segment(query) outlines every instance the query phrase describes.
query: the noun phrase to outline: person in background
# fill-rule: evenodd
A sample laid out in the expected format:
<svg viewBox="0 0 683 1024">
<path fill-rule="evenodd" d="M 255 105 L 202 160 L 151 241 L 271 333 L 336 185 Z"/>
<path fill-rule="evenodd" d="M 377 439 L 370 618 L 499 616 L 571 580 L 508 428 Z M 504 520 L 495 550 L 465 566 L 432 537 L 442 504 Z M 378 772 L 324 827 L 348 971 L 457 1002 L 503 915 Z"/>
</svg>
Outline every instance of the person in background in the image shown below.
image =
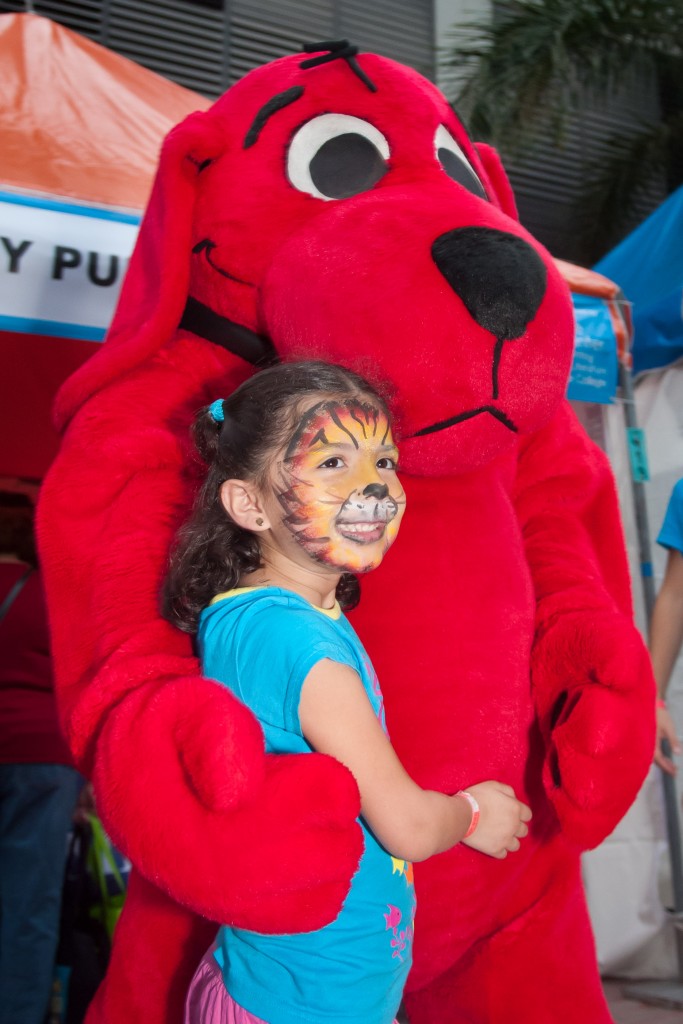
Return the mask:
<svg viewBox="0 0 683 1024">
<path fill-rule="evenodd" d="M 69 829 L 83 780 L 75 768 L 58 723 L 54 693 L 47 616 L 33 536 L 33 507 L 27 496 L 0 491 L 0 1024 L 43 1024 L 49 1004 L 59 929 L 62 887 Z"/>
<path fill-rule="evenodd" d="M 683 643 L 683 478 L 678 481 L 673 490 L 657 542 L 668 550 L 667 564 L 664 579 L 653 608 L 650 627 L 650 650 L 658 694 L 657 705 L 657 739 L 655 753 L 655 761 L 662 770 L 675 775 L 676 767 L 673 760 L 662 751 L 662 740 L 668 741 L 674 754 L 681 753 L 681 747 L 673 720 L 666 704 L 666 692 L 673 669 Z"/>
</svg>

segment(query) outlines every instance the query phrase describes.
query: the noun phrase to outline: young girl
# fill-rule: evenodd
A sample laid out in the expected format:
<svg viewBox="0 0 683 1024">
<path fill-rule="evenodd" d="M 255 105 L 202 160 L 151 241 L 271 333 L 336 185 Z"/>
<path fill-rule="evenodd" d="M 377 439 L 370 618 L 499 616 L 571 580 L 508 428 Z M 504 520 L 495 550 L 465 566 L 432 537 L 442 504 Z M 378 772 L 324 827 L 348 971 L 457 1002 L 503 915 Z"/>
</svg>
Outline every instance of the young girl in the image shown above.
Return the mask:
<svg viewBox="0 0 683 1024">
<path fill-rule="evenodd" d="M 316 361 L 279 365 L 254 375 L 227 399 L 202 410 L 195 424 L 195 441 L 209 469 L 193 513 L 174 554 L 165 593 L 166 615 L 183 629 L 197 633 L 204 673 L 232 689 L 259 717 L 269 753 L 326 752 L 347 766 L 357 779 L 361 798 L 364 853 L 339 916 L 328 927 L 306 934 L 264 935 L 225 926 L 193 979 L 186 1005 L 186 1024 L 389 1024 L 395 1017 L 410 964 L 415 904 L 411 864 L 462 842 L 496 858 L 518 849 L 531 813 L 507 785 L 485 780 L 454 796 L 420 789 L 406 773 L 386 737 L 380 685 L 361 643 L 341 610 L 358 601 L 357 575 L 377 567 L 396 536 L 405 506 L 387 406 L 366 381 L 346 370 Z"/>
</svg>

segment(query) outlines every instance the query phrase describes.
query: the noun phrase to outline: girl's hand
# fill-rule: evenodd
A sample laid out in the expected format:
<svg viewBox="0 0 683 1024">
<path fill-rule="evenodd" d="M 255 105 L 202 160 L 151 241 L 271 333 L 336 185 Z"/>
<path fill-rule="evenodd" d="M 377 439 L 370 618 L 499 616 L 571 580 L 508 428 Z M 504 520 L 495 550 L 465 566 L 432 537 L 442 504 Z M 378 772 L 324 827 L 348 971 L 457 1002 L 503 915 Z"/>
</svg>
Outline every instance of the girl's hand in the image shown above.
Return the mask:
<svg viewBox="0 0 683 1024">
<path fill-rule="evenodd" d="M 528 834 L 527 822 L 532 818 L 531 809 L 517 799 L 513 789 L 508 785 L 494 781 L 487 781 L 466 788 L 479 806 L 480 817 L 474 832 L 467 838 L 463 840 L 465 844 L 478 851 L 499 859 L 505 858 L 508 852 L 516 852 L 520 847 L 520 840 Z"/>
<path fill-rule="evenodd" d="M 676 775 L 677 768 L 673 760 L 665 755 L 662 749 L 662 740 L 667 740 L 673 754 L 680 754 L 681 747 L 672 717 L 667 707 L 662 703 L 657 705 L 656 714 L 656 743 L 654 759 L 656 764 L 665 772 L 671 775 Z"/>
</svg>

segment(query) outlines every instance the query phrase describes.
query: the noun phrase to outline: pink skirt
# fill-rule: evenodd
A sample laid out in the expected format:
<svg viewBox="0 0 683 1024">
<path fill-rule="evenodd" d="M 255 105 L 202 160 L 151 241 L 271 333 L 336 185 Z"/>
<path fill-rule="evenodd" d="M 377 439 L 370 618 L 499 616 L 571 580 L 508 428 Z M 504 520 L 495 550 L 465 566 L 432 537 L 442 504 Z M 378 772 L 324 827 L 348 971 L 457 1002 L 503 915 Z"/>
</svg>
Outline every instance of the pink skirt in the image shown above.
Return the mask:
<svg viewBox="0 0 683 1024">
<path fill-rule="evenodd" d="M 248 1012 L 234 1002 L 227 990 L 220 970 L 213 955 L 212 946 L 202 959 L 189 987 L 185 1005 L 184 1024 L 268 1024 L 261 1019 Z"/>
<path fill-rule="evenodd" d="M 184 1024 L 267 1024 L 263 1020 L 246 1011 L 235 1002 L 228 993 L 219 967 L 213 955 L 213 946 L 204 956 L 191 982 L 186 999 L 184 1017 Z"/>
</svg>

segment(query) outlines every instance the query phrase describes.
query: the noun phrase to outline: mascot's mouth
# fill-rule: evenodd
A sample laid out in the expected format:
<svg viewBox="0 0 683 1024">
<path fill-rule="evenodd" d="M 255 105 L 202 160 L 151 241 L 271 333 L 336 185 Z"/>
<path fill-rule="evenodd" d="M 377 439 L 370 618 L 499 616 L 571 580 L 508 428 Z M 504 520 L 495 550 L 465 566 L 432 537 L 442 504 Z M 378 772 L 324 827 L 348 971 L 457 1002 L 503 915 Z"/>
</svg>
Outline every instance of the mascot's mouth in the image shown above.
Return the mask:
<svg viewBox="0 0 683 1024">
<path fill-rule="evenodd" d="M 446 429 L 456 424 L 470 419 L 478 415 L 486 413 L 491 415 L 512 432 L 518 432 L 518 428 L 513 422 L 505 413 L 493 406 L 488 405 L 476 408 L 454 416 L 423 428 L 408 436 L 412 438 L 426 435 Z"/>
<path fill-rule="evenodd" d="M 196 255 L 203 253 L 206 261 L 213 271 L 232 281 L 252 288 L 257 287 L 252 283 L 239 278 L 233 274 L 217 265 L 212 258 L 212 254 L 217 244 L 209 238 L 204 238 L 192 248 L 192 253 Z"/>
</svg>

